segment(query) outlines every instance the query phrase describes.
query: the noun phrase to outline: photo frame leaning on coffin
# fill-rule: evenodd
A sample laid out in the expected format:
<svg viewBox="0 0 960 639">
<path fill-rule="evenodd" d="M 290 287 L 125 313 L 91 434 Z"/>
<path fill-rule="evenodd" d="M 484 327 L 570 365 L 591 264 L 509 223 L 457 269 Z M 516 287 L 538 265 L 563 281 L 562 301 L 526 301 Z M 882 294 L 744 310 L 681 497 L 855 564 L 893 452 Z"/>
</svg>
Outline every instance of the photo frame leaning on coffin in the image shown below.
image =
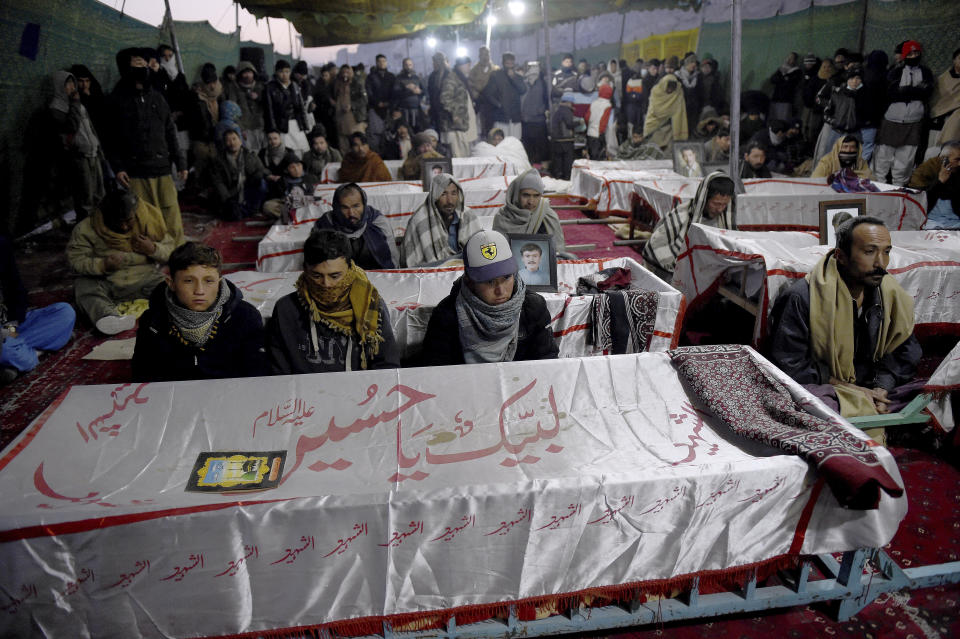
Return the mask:
<svg viewBox="0 0 960 639">
<path fill-rule="evenodd" d="M 836 232 L 837 227 L 844 222 L 854 217 L 865 215 L 866 199 L 856 199 L 825 201 L 819 202 L 819 236 L 821 245 L 835 246 Z"/>
<path fill-rule="evenodd" d="M 517 276 L 524 281 L 528 289 L 539 292 L 557 292 L 558 287 L 557 270 L 557 256 L 553 236 L 549 234 L 507 234 L 508 240 L 515 260 L 517 264 Z M 539 257 L 534 250 L 539 248 Z M 525 248 L 528 254 L 524 256 Z"/>
</svg>

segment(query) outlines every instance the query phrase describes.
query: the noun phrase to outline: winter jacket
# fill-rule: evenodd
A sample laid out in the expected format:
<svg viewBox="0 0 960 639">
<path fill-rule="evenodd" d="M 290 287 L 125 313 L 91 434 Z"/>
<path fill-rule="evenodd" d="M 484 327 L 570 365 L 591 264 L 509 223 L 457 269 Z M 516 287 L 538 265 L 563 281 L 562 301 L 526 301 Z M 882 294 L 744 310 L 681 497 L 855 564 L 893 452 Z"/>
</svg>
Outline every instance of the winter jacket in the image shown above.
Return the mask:
<svg viewBox="0 0 960 639">
<path fill-rule="evenodd" d="M 569 102 L 561 102 L 554 110 L 551 117 L 550 130 L 550 134 L 552 141 L 557 142 L 574 141 L 574 116 L 572 106 Z"/>
<path fill-rule="evenodd" d="M 830 95 L 830 99 L 824 111 L 824 121 L 837 131 L 843 133 L 859 131 L 866 121 L 869 95 L 864 91 L 862 86 L 856 90 L 851 90 L 845 84 L 833 88 Z"/>
<path fill-rule="evenodd" d="M 817 95 L 827 80 L 820 78 L 818 73 L 820 64 L 819 60 L 810 70 L 804 70 L 800 88 L 802 101 L 805 108 L 816 110 L 818 106 L 816 101 Z"/>
<path fill-rule="evenodd" d="M 490 107 L 489 114 L 493 121 L 500 122 L 511 122 L 518 123 L 522 122 L 521 107 L 521 96 L 528 90 L 521 73 L 514 73 L 513 77 L 508 76 L 506 69 L 501 69 L 491 74 L 489 81 L 481 95 L 481 100 Z"/>
<path fill-rule="evenodd" d="M 264 129 L 264 88 L 262 83 L 255 80 L 251 86 L 245 86 L 236 81 L 229 91 L 226 87 L 224 93 L 226 99 L 234 101 L 240 106 L 242 114 L 239 122 L 242 129 L 247 130 Z M 248 62 L 241 62 L 238 68 L 238 74 L 247 69 L 253 70 L 253 66 Z"/>
<path fill-rule="evenodd" d="M 421 364 L 427 366 L 465 364 L 460 336 L 459 323 L 456 308 L 456 302 L 463 279 L 459 279 L 454 283 L 449 295 L 439 302 L 432 312 L 424 338 Z M 551 319 L 543 297 L 527 289 L 519 318 L 519 326 L 516 351 L 512 361 L 521 361 L 558 358 L 559 351 L 551 326 Z"/>
<path fill-rule="evenodd" d="M 814 360 L 811 343 L 810 314 L 810 288 L 807 279 L 800 279 L 779 296 L 775 303 L 771 319 L 771 358 L 778 367 L 797 382 L 803 384 L 828 384 L 831 374 L 827 363 Z M 911 379 L 922 354 L 916 336 L 912 335 L 891 353 L 874 362 L 873 357 L 880 331 L 883 315 L 882 301 L 879 287 L 866 287 L 863 306 L 866 336 L 855 335 L 856 344 L 854 358 L 857 385 L 873 388 L 882 388 L 889 391 Z"/>
<path fill-rule="evenodd" d="M 255 307 L 244 301 L 242 294 L 233 283 L 225 280 L 232 294 L 223 309 L 207 342 L 202 347 L 186 342 L 175 327 L 166 308 L 166 292 L 169 288 L 166 282 L 159 284 L 150 297 L 149 307 L 140 318 L 132 364 L 133 380 L 137 382 L 169 381 L 263 376 L 269 374 L 265 351 L 262 319 Z"/>
<path fill-rule="evenodd" d="M 918 66 L 921 78 L 919 82 L 909 86 L 900 86 L 903 74 L 910 68 L 901 62 L 890 70 L 887 76 L 887 97 L 890 103 L 884 116 L 887 120 L 903 123 L 914 123 L 920 121 L 926 113 L 926 104 L 933 92 L 934 86 L 934 78 L 929 68 L 923 65 Z"/>
<path fill-rule="evenodd" d="M 798 67 L 794 67 L 784 74 L 783 68 L 778 68 L 771 77 L 770 81 L 774 85 L 772 97 L 772 102 L 785 103 L 792 104 L 796 95 L 797 89 L 803 79 L 803 71 Z"/>
<path fill-rule="evenodd" d="M 264 99 L 264 126 L 265 130 L 275 129 L 282 133 L 287 133 L 289 119 L 295 119 L 302 131 L 307 131 L 303 101 L 297 84 L 292 81 L 285 89 L 278 80 L 274 79 L 266 84 Z"/>
<path fill-rule="evenodd" d="M 266 177 L 267 171 L 257 155 L 245 148 L 241 148 L 236 163 L 230 162 L 227 151 L 220 151 L 215 160 L 210 166 L 210 181 L 218 202 L 222 204 L 231 201 L 238 201 L 243 195 L 244 184 L 251 180 L 260 180 Z"/>
<path fill-rule="evenodd" d="M 425 84 L 420 75 L 415 72 L 410 72 L 402 71 L 396 75 L 393 87 L 392 108 L 414 110 L 420 108 L 421 98 L 425 97 L 427 92 Z M 410 84 L 414 85 L 420 89 L 421 93 L 418 95 L 406 88 Z"/>
<path fill-rule="evenodd" d="M 467 85 L 455 71 L 447 71 L 443 76 L 440 88 L 438 104 L 431 104 L 431 113 L 436 113 L 437 119 L 436 123 L 438 132 L 453 131 L 467 131 L 469 127 L 469 115 L 468 111 L 470 107 L 469 90 Z"/>
<path fill-rule="evenodd" d="M 331 162 L 342 162 L 342 154 L 338 150 L 328 146 L 327 150 L 320 155 L 311 149 L 303 153 L 302 160 L 305 174 L 311 176 L 314 182 L 320 183 L 324 167 Z"/>
<path fill-rule="evenodd" d="M 131 80 L 124 79 L 119 82 L 110 97 L 108 108 L 110 126 L 102 139 L 113 171 L 117 173 L 125 172 L 134 178 L 153 178 L 169 175 L 173 164 L 183 171 L 187 168 L 186 153 L 179 145 L 176 128 L 169 108 L 162 95 L 148 86 L 139 91 Z"/>
<path fill-rule="evenodd" d="M 523 122 L 542 124 L 545 119 L 545 113 L 548 109 L 547 92 L 547 88 L 542 76 L 539 76 L 532 85 L 528 84 L 527 91 L 523 96 L 521 100 L 521 116 Z"/>
<path fill-rule="evenodd" d="M 382 119 L 386 117 L 388 108 L 392 99 L 395 81 L 395 75 L 387 70 L 382 72 L 378 69 L 374 69 L 367 77 L 365 83 L 368 103 L 368 107 L 375 110 Z M 377 105 L 382 102 L 388 105 L 381 108 Z"/>
<path fill-rule="evenodd" d="M 345 371 L 347 350 L 351 352 L 350 370 L 361 370 L 360 347 L 356 334 L 350 337 L 335 332 L 324 325 L 311 321 L 308 312 L 298 298 L 298 293 L 294 292 L 280 299 L 275 306 L 272 316 L 267 324 L 266 333 L 267 352 L 273 374 L 296 374 Z M 394 338 L 390 317 L 386 304 L 381 297 L 379 314 L 384 341 L 380 344 L 378 352 L 368 364 L 367 370 L 398 368 L 400 363 L 399 350 Z M 319 348 L 318 352 L 314 350 L 311 337 L 311 322 L 316 328 Z M 348 347 L 348 339 L 353 342 Z"/>
</svg>

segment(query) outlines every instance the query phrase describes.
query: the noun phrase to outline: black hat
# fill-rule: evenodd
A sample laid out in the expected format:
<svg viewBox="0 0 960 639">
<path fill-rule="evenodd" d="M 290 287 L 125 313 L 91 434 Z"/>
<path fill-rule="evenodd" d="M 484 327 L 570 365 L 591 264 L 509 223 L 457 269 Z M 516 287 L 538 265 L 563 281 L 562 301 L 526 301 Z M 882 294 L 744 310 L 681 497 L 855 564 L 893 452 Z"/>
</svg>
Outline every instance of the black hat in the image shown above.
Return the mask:
<svg viewBox="0 0 960 639">
<path fill-rule="evenodd" d="M 309 69 L 308 65 L 306 61 L 300 60 L 293 68 L 293 72 L 300 74 L 305 76 L 309 74 Z"/>
</svg>

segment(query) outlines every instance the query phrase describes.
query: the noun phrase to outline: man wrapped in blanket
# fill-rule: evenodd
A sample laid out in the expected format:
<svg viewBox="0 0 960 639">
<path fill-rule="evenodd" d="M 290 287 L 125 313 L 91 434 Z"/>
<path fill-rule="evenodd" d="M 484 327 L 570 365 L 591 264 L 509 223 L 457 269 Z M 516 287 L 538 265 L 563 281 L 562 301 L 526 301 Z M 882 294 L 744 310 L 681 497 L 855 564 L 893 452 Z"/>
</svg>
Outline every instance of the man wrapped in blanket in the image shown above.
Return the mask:
<svg viewBox="0 0 960 639">
<path fill-rule="evenodd" d="M 773 313 L 771 357 L 781 369 L 845 417 L 881 414 L 899 410 L 909 389 L 902 387 L 914 377 L 921 350 L 914 334 L 914 306 L 912 297 L 886 272 L 892 246 L 890 233 L 879 219 L 861 215 L 843 223 L 837 230 L 836 248 L 825 255 L 805 278 L 797 281 L 777 299 Z"/>
</svg>

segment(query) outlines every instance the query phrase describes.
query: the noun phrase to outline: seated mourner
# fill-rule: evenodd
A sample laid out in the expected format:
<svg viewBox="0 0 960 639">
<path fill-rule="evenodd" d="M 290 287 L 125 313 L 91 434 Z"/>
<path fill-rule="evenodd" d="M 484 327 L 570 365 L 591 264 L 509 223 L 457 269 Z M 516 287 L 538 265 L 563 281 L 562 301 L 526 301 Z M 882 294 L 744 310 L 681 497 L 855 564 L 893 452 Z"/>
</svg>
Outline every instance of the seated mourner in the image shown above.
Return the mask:
<svg viewBox="0 0 960 639">
<path fill-rule="evenodd" d="M 351 147 L 349 152 L 344 154 L 339 173 L 338 180 L 343 183 L 354 182 L 387 182 L 392 180 L 392 176 L 380 155 L 370 149 L 366 136 L 360 132 L 354 132 L 349 137 Z"/>
<path fill-rule="evenodd" d="M 422 205 L 416 210 L 408 223 L 403 239 L 402 250 L 402 260 L 404 265 L 408 267 L 439 263 L 460 254 L 467 241 L 473 234 L 481 229 L 480 223 L 475 213 L 464 205 L 463 190 L 451 174 L 441 174 L 431 179 L 430 192 Z"/>
<path fill-rule="evenodd" d="M 160 210 L 132 193 L 113 192 L 107 195 L 91 216 L 77 224 L 66 247 L 67 258 L 71 267 L 78 275 L 74 283 L 76 303 L 101 333 L 111 335 L 134 328 L 137 319 L 132 315 L 119 313 L 118 304 L 148 298 L 156 286 L 165 280 L 158 267 L 165 263 L 174 247 L 175 240 L 168 232 Z"/>
<path fill-rule="evenodd" d="M 773 323 L 771 353 L 774 362 L 785 372 L 846 417 L 890 412 L 893 390 L 913 378 L 922 351 L 913 333 L 914 322 L 913 299 L 886 271 L 891 247 L 891 236 L 881 220 L 866 215 L 843 222 L 837 230 L 836 248 L 825 255 L 805 278 L 797 281 L 777 299 L 772 317 Z"/>
<path fill-rule="evenodd" d="M 399 366 L 399 353 L 394 338 L 387 307 L 378 291 L 369 281 L 364 271 L 353 263 L 349 239 L 337 231 L 326 229 L 312 232 L 304 246 L 304 270 L 296 284 L 296 291 L 278 300 L 267 326 L 267 351 L 274 374 L 291 374 L 370 369 L 395 368 Z"/>
<path fill-rule="evenodd" d="M 14 258 L 13 243 L 0 235 L 0 386 L 12 381 L 20 374 L 31 370 L 38 365 L 38 351 L 57 351 L 68 342 L 72 334 L 76 316 L 73 308 L 64 301 L 28 310 L 28 293 L 22 281 Z"/>
<path fill-rule="evenodd" d="M 928 217 L 924 229 L 960 229 L 960 140 L 954 140 L 943 145 L 938 156 L 926 160 L 915 169 L 908 183 L 909 187 L 923 190 L 927 193 Z"/>
<path fill-rule="evenodd" d="M 508 187 L 504 206 L 500 208 L 494 219 L 493 229 L 505 234 L 548 234 L 553 236 L 557 253 L 566 252 L 563 230 L 558 215 L 552 208 L 547 199 L 542 197 L 544 189 L 543 181 L 536 169 L 530 169 L 513 180 Z"/>
<path fill-rule="evenodd" d="M 386 218 L 376 209 L 368 205 L 365 191 L 355 183 L 340 185 L 335 191 L 333 197 L 332 209 L 323 214 L 314 224 L 315 229 L 331 229 L 341 232 L 349 238 L 353 255 L 353 260 L 361 269 L 395 269 L 399 263 L 399 255 L 392 228 Z"/>
<path fill-rule="evenodd" d="M 263 328 L 260 313 L 243 299 L 242 293 L 230 282 L 221 276 L 222 257 L 216 249 L 196 242 L 188 242 L 172 251 L 168 263 L 169 274 L 165 282 L 158 285 L 151 296 L 148 309 L 140 318 L 132 363 L 133 381 L 162 381 L 259 376 L 268 374 L 263 341 Z"/>
<path fill-rule="evenodd" d="M 441 365 L 549 359 L 558 357 L 558 350 L 550 324 L 551 320 L 544 299 L 536 293 L 527 290 L 523 281 L 516 276 L 517 268 L 508 240 L 499 232 L 483 230 L 473 235 L 464 249 L 464 275 L 454 283 L 450 294 L 439 303 L 431 315 L 423 344 L 422 360 L 424 365 Z"/>
<path fill-rule="evenodd" d="M 734 229 L 735 190 L 733 181 L 722 172 L 713 172 L 701 182 L 692 200 L 678 204 L 656 224 L 642 254 L 646 265 L 659 276 L 668 280 L 675 269 L 677 257 L 684 249 L 687 231 L 692 223 L 703 223 L 725 229 Z"/>
<path fill-rule="evenodd" d="M 827 178 L 844 169 L 851 169 L 859 178 L 872 179 L 873 175 L 867 163 L 863 158 L 860 141 L 854 136 L 848 136 L 838 138 L 831 151 L 824 155 L 813 171 L 811 177 Z"/>
</svg>

